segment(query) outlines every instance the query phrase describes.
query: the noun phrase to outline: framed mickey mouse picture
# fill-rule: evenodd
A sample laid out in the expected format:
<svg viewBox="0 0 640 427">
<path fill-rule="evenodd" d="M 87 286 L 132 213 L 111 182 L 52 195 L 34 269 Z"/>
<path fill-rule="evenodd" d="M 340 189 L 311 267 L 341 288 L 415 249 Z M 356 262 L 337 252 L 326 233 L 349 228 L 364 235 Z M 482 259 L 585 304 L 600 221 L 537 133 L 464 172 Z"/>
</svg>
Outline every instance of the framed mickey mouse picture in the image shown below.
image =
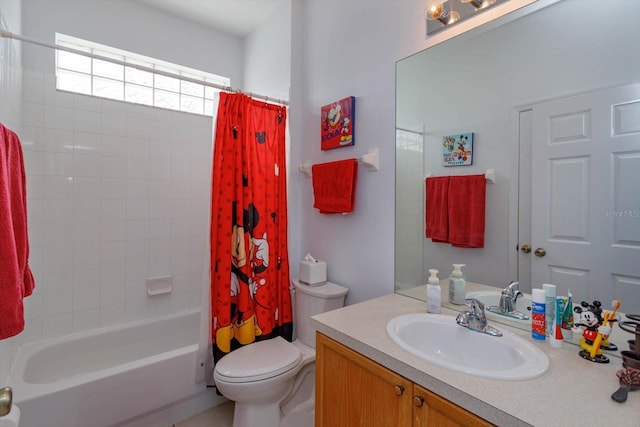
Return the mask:
<svg viewBox="0 0 640 427">
<path fill-rule="evenodd" d="M 471 165 L 473 160 L 473 147 L 474 133 L 464 133 L 462 134 L 452 135 L 443 137 L 442 149 L 443 161 L 443 166 L 452 166 Z"/>
<path fill-rule="evenodd" d="M 351 96 L 321 107 L 321 149 L 326 150 L 355 145 L 355 97 Z"/>
</svg>

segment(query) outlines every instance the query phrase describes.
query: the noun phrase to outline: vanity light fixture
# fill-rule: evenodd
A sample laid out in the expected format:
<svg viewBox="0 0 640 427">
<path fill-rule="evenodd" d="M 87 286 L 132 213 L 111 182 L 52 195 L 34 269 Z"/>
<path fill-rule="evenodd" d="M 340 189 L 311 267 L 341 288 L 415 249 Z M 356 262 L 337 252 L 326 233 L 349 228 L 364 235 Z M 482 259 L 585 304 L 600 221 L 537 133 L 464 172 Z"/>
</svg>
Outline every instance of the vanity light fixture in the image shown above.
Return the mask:
<svg viewBox="0 0 640 427">
<path fill-rule="evenodd" d="M 458 4 L 461 8 L 460 13 L 454 9 L 454 5 L 458 0 L 427 0 L 425 7 L 425 18 L 429 21 L 438 21 L 442 25 L 438 28 L 430 29 L 430 23 L 427 27 L 427 34 L 443 28 L 456 22 L 461 19 L 461 12 L 465 18 L 470 16 L 503 0 L 459 0 L 462 5 Z M 467 4 L 470 6 L 463 6 Z M 448 7 L 444 4 L 447 3 Z"/>
</svg>

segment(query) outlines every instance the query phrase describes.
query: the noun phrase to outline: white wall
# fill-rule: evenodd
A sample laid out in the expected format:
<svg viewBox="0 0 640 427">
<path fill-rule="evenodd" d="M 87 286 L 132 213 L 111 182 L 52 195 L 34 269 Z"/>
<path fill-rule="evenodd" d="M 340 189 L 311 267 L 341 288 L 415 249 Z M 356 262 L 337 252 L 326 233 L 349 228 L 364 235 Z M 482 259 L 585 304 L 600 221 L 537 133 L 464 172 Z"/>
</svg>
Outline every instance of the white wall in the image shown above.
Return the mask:
<svg viewBox="0 0 640 427">
<path fill-rule="evenodd" d="M 424 1 L 394 1 L 390 0 L 360 1 L 355 0 L 333 1 L 301 1 L 300 8 L 301 24 L 293 30 L 293 64 L 302 63 L 302 68 L 292 75 L 292 82 L 302 81 L 300 87 L 292 86 L 292 109 L 300 108 L 302 127 L 294 136 L 293 161 L 318 163 L 360 156 L 376 146 L 380 151 L 380 167 L 378 172 L 368 172 L 364 166 L 359 169 L 355 213 L 348 215 L 321 215 L 313 206 L 311 180 L 299 173 L 294 175 L 292 180 L 299 194 L 298 209 L 300 220 L 301 245 L 299 254 L 292 254 L 292 274 L 297 273 L 299 257 L 308 252 L 328 263 L 328 279 L 351 288 L 346 303 L 351 304 L 394 291 L 395 115 L 395 61 L 424 47 Z M 320 107 L 347 96 L 356 96 L 355 146 L 322 152 L 320 148 Z"/>
<path fill-rule="evenodd" d="M 98 43 L 145 55 L 196 69 L 210 72 L 231 78 L 232 86 L 241 88 L 243 84 L 243 45 L 241 39 L 207 29 L 191 22 L 179 19 L 135 1 L 119 1 L 99 0 L 85 1 L 63 0 L 22 0 L 24 21 L 23 29 L 24 35 L 50 43 L 54 43 L 54 33 L 59 32 Z M 51 51 L 41 48 L 25 51 L 25 66 L 32 70 L 43 71 L 50 69 Z"/>
<path fill-rule="evenodd" d="M 272 13 L 261 25 L 244 39 L 244 83 L 243 87 L 245 91 L 288 100 L 288 94 L 291 83 L 291 0 L 282 2 L 279 8 Z"/>
</svg>

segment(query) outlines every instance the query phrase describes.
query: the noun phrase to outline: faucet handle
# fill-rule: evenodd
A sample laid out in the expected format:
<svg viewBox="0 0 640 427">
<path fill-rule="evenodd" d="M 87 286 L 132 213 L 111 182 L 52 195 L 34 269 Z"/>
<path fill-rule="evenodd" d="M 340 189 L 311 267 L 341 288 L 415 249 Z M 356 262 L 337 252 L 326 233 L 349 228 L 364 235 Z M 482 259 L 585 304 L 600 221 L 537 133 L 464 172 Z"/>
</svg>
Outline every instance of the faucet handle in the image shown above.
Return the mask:
<svg viewBox="0 0 640 427">
<path fill-rule="evenodd" d="M 510 284 L 502 291 L 505 291 L 512 295 L 516 292 L 519 291 L 519 281 L 511 281 Z"/>
<path fill-rule="evenodd" d="M 478 300 L 474 298 L 468 298 L 470 299 L 465 299 L 465 304 L 469 306 L 471 309 L 471 313 L 484 316 L 484 310 L 485 312 L 484 304 Z"/>
<path fill-rule="evenodd" d="M 494 327 L 488 325 L 486 320 L 484 304 L 475 298 L 469 298 L 464 301 L 471 309 L 471 311 L 458 314 L 456 320 L 459 325 L 494 336 L 502 336 L 502 333 Z"/>
</svg>

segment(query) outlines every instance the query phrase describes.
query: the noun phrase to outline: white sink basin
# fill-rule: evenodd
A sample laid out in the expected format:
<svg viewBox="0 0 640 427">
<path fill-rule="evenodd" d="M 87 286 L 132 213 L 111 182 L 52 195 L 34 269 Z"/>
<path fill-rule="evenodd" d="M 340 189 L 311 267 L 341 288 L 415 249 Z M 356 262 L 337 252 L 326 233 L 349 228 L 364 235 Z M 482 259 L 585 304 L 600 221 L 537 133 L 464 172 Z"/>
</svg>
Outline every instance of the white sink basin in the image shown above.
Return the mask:
<svg viewBox="0 0 640 427">
<path fill-rule="evenodd" d="M 467 293 L 466 298 L 474 298 L 481 302 L 485 307 L 485 314 L 488 320 L 495 319 L 503 322 L 505 321 L 512 322 L 516 325 L 521 326 L 526 326 L 531 324 L 531 305 L 532 303 L 530 295 L 524 294 L 517 299 L 515 306 L 515 311 L 522 313 L 528 317 L 525 321 L 487 310 L 488 307 L 493 306 L 499 306 L 501 295 L 501 291 L 479 291 L 477 292 L 471 292 Z"/>
<path fill-rule="evenodd" d="M 456 322 L 455 317 L 441 314 L 413 313 L 394 317 L 387 325 L 387 332 L 393 341 L 405 350 L 422 359 L 440 366 L 479 377 L 506 380 L 523 380 L 537 377 L 545 373 L 549 364 L 546 354 L 533 344 L 508 331 L 502 330 L 503 337 L 495 337 L 460 326 Z"/>
</svg>

